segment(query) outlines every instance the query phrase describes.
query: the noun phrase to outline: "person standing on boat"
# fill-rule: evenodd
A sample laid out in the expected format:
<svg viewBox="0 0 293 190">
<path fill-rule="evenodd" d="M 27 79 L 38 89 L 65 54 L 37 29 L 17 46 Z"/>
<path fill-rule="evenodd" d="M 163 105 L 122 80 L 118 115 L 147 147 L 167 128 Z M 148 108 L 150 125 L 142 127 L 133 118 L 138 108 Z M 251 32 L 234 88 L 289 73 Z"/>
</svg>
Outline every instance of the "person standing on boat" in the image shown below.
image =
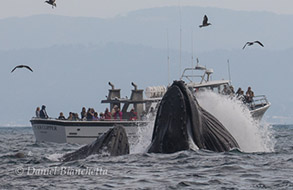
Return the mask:
<svg viewBox="0 0 293 190">
<path fill-rule="evenodd" d="M 114 114 L 114 119 L 119 120 L 121 121 L 122 119 L 122 111 L 121 113 L 119 106 L 118 108 L 117 106 L 116 111 Z"/>
<path fill-rule="evenodd" d="M 87 121 L 92 121 L 93 119 L 93 115 L 91 107 L 90 109 L 89 107 L 87 113 L 86 117 Z"/>
<path fill-rule="evenodd" d="M 78 113 L 73 113 L 73 120 L 75 121 L 79 121 L 80 119 L 78 115 Z"/>
<path fill-rule="evenodd" d="M 97 111 L 96 113 L 95 111 L 92 119 L 94 121 L 98 121 L 99 119 Z"/>
<path fill-rule="evenodd" d="M 133 121 L 137 120 L 137 112 L 134 111 L 134 108 L 132 108 L 130 112 L 130 119 L 128 120 Z"/>
<path fill-rule="evenodd" d="M 69 116 L 68 116 L 67 120 L 72 121 L 73 119 L 73 113 L 71 112 L 69 112 Z"/>
<path fill-rule="evenodd" d="M 40 118 L 47 119 L 48 117 L 48 116 L 45 109 L 47 107 L 44 105 L 42 105 L 42 109 L 40 111 Z"/>
<path fill-rule="evenodd" d="M 86 120 L 86 116 L 87 114 L 86 109 L 87 108 L 83 107 L 81 113 L 81 120 Z"/>
<path fill-rule="evenodd" d="M 116 113 L 118 106 L 116 105 L 115 104 L 111 111 L 111 115 L 114 116 L 115 112 Z"/>
<path fill-rule="evenodd" d="M 228 85 L 224 85 L 224 87 L 222 91 L 222 94 L 225 95 L 229 95 L 231 93 L 230 89 L 226 86 Z"/>
<path fill-rule="evenodd" d="M 254 95 L 254 93 L 251 89 L 251 87 L 248 87 L 248 89 L 246 93 L 246 98 L 248 103 L 252 102 Z"/>
<path fill-rule="evenodd" d="M 103 112 L 100 112 L 99 117 L 100 115 L 99 120 L 104 121 L 105 120 L 105 116 Z"/>
<path fill-rule="evenodd" d="M 234 87 L 231 85 L 229 86 L 230 90 L 230 94 L 234 95 L 235 94 Z"/>
<path fill-rule="evenodd" d="M 111 120 L 112 119 L 111 114 L 112 113 L 110 113 L 108 108 L 107 107 L 104 113 L 104 116 L 105 120 Z"/>
<path fill-rule="evenodd" d="M 237 99 L 243 102 L 244 104 L 246 101 L 246 99 L 244 95 L 244 91 L 242 89 L 241 91 L 241 87 L 239 93 L 237 93 Z"/>
<path fill-rule="evenodd" d="M 60 112 L 60 114 L 58 118 L 58 120 L 66 120 L 66 118 L 64 116 L 63 112 Z"/>
<path fill-rule="evenodd" d="M 36 110 L 36 117 L 39 118 L 40 116 L 40 107 L 37 107 Z"/>
<path fill-rule="evenodd" d="M 237 97 L 240 96 L 241 91 L 242 91 L 241 87 L 240 86 L 236 92 Z"/>
</svg>

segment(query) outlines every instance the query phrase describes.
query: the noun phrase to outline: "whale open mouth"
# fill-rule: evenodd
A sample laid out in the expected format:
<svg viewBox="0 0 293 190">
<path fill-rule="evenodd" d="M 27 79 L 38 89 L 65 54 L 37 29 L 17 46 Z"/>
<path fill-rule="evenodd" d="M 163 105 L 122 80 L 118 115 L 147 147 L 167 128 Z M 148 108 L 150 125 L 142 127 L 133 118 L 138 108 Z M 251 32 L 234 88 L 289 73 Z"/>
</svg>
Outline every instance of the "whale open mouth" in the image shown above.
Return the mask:
<svg viewBox="0 0 293 190">
<path fill-rule="evenodd" d="M 239 146 L 235 139 L 219 121 L 207 111 L 200 107 L 195 97 L 185 85 L 183 81 L 175 81 L 165 94 L 159 106 L 154 128 L 151 145 L 149 147 L 148 152 L 161 153 L 171 153 L 183 150 L 206 149 L 218 152 L 227 151 L 233 148 L 239 148 Z"/>
</svg>

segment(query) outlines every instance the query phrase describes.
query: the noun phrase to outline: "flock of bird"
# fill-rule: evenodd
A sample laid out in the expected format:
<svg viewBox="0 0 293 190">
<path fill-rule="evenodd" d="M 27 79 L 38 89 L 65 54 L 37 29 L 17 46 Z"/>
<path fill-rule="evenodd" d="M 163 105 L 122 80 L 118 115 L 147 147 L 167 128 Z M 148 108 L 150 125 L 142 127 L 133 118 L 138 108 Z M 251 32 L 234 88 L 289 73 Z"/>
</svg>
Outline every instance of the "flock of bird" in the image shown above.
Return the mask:
<svg viewBox="0 0 293 190">
<path fill-rule="evenodd" d="M 202 25 L 199 25 L 200 28 L 209 26 L 210 25 L 212 24 L 210 23 L 208 23 L 208 18 L 205 14 L 203 20 Z M 255 44 L 255 43 L 260 45 L 260 46 L 264 47 L 264 45 L 259 41 L 255 41 L 251 42 L 248 42 L 244 45 L 242 49 L 245 49 L 246 46 L 251 46 Z M 16 67 L 12 69 L 11 73 L 15 71 L 18 68 L 25 68 L 31 71 L 32 73 L 33 71 L 29 66 L 25 65 L 20 65 L 16 66 Z M 46 1 L 44 2 L 49 4 L 52 5 L 52 8 L 56 7 L 56 0 L 47 0 L 49 1 Z"/>
<path fill-rule="evenodd" d="M 205 14 L 203 20 L 202 25 L 199 25 L 200 28 L 209 26 L 210 25 L 212 24 L 210 23 L 208 23 L 208 18 Z M 263 47 L 265 46 L 259 41 L 254 41 L 252 42 L 247 42 L 242 49 L 245 49 L 246 46 L 250 46 L 256 43 Z"/>
</svg>

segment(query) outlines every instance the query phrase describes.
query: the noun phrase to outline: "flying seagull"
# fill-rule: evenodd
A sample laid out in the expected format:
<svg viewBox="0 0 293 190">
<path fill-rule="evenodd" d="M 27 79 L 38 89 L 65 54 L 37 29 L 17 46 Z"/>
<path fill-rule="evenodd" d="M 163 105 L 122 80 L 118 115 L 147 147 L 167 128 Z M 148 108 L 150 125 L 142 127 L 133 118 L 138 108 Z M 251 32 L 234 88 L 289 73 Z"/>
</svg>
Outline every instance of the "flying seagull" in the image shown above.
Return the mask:
<svg viewBox="0 0 293 190">
<path fill-rule="evenodd" d="M 202 25 L 198 26 L 201 28 L 201 27 L 205 27 L 211 25 L 211 23 L 208 23 L 208 18 L 205 14 L 203 20 Z"/>
<path fill-rule="evenodd" d="M 44 2 L 47 3 L 51 5 L 52 5 L 52 7 L 53 9 L 55 5 L 56 8 L 56 0 L 49 0 Z"/>
<path fill-rule="evenodd" d="M 254 44 L 255 43 L 259 44 L 260 46 L 264 47 L 264 45 L 259 41 L 255 41 L 253 42 L 247 42 L 242 49 L 244 49 L 247 45 L 250 46 Z"/>
<path fill-rule="evenodd" d="M 30 70 L 32 73 L 33 71 L 29 66 L 25 65 L 19 65 L 14 68 L 13 69 L 11 72 L 11 73 L 14 72 L 15 69 L 20 68 L 26 68 Z"/>
</svg>

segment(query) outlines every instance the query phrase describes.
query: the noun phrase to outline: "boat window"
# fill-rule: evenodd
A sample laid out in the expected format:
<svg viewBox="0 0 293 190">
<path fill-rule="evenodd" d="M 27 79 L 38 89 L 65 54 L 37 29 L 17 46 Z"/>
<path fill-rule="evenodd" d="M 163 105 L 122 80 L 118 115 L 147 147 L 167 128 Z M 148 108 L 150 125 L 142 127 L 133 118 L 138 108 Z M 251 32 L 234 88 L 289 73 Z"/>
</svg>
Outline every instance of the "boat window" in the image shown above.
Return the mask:
<svg viewBox="0 0 293 190">
<path fill-rule="evenodd" d="M 223 91 L 224 87 L 224 85 L 227 85 L 228 88 L 230 86 L 227 84 L 221 84 L 219 85 L 210 87 L 211 90 L 216 93 L 221 93 Z"/>
<path fill-rule="evenodd" d="M 214 93 L 219 93 L 219 89 L 220 90 L 218 86 L 214 86 L 213 85 L 212 90 Z"/>
</svg>

